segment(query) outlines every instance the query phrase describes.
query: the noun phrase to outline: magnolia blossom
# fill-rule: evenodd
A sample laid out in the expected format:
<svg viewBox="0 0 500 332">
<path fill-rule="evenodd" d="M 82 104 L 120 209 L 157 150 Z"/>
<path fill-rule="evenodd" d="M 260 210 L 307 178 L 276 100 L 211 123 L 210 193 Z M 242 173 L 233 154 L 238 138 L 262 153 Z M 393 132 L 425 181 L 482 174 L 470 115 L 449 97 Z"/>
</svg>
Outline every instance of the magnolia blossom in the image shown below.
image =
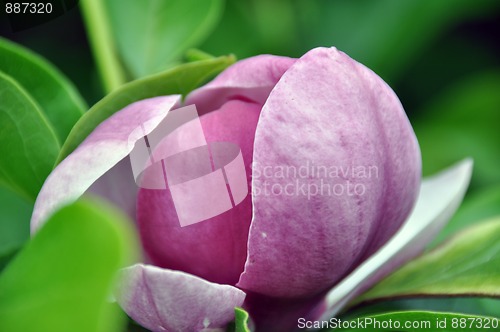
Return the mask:
<svg viewBox="0 0 500 332">
<path fill-rule="evenodd" d="M 434 177 L 421 181 L 421 157 L 417 140 L 400 101 L 388 85 L 373 72 L 334 48 L 316 48 L 297 59 L 267 55 L 258 56 L 237 62 L 209 83 L 190 93 L 182 103 L 180 95 L 163 96 L 136 102 L 119 111 L 98 126 L 76 150 L 58 165 L 46 181 L 37 199 L 32 219 L 32 232 L 36 231 L 56 209 L 87 192 L 101 195 L 124 209 L 136 222 L 146 260 L 123 270 L 116 297 L 125 312 L 143 326 L 153 331 L 195 331 L 222 328 L 234 318 L 234 308 L 239 306 L 247 309 L 259 330 L 282 331 L 297 328 L 297 318 L 326 319 L 337 313 L 353 298 L 422 250 L 450 217 L 458 206 L 468 185 L 472 164 L 467 160 Z M 192 104 L 196 105 L 207 142 L 224 141 L 233 142 L 241 148 L 250 194 L 239 204 L 218 216 L 181 228 L 170 191 L 138 188 L 134 182 L 128 156 L 133 147 L 128 143 L 142 139 L 141 135 L 131 135 L 138 126 L 143 126 L 145 134 L 151 133 L 171 110 Z"/>
</svg>

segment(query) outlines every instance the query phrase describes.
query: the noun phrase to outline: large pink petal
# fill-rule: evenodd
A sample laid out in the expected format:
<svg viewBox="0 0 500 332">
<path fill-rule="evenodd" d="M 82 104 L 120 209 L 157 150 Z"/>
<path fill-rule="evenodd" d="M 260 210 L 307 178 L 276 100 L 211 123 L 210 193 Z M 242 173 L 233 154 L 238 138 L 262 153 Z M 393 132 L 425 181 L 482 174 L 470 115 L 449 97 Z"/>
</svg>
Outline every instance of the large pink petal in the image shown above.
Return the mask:
<svg viewBox="0 0 500 332">
<path fill-rule="evenodd" d="M 31 229 L 34 233 L 45 221 L 58 208 L 75 200 L 87 191 L 92 184 L 110 170 L 129 154 L 133 147 L 133 143 L 142 137 L 129 137 L 136 128 L 144 125 L 146 133 L 151 132 L 166 116 L 169 110 L 177 105 L 180 100 L 180 96 L 174 94 L 173 96 L 159 97 L 143 100 L 132 104 L 117 112 L 98 126 L 79 146 L 79 147 L 58 165 L 46 180 L 37 198 L 31 221 Z M 125 195 L 134 197 L 138 189 L 130 180 L 132 173 L 128 177 L 123 179 L 128 183 L 122 190 L 131 190 Z M 110 175 L 105 177 L 103 181 L 111 179 L 120 180 L 114 176 Z M 129 166 L 120 164 L 117 171 L 122 173 L 122 168 Z M 131 198 L 124 198 L 124 202 L 130 202 Z M 104 192 L 102 187 L 95 191 Z M 114 199 L 117 203 L 121 198 Z M 113 182 L 108 185 L 115 185 Z"/>
<path fill-rule="evenodd" d="M 168 331 L 173 332 L 190 332 L 222 327 L 234 319 L 234 307 L 242 305 L 245 298 L 244 292 L 232 286 L 215 284 L 183 272 L 169 270 L 147 265 L 137 264 L 122 271 L 117 291 L 116 298 L 120 305 L 128 315 L 140 324 L 154 332 Z"/>
<path fill-rule="evenodd" d="M 181 228 L 171 195 L 169 190 L 162 190 L 140 189 L 137 203 L 139 228 L 143 246 L 154 264 L 159 266 L 176 270 L 180 270 L 197 275 L 213 282 L 232 284 L 237 282 L 242 271 L 246 260 L 248 231 L 252 215 L 251 197 L 249 195 L 238 205 L 224 213 L 204 221 Z M 248 179 L 251 173 L 249 167 L 252 160 L 254 135 L 261 107 L 257 104 L 236 100 L 232 100 L 223 105 L 221 109 L 211 112 L 200 117 L 205 136 L 208 142 L 221 141 L 231 142 L 240 145 L 244 161 Z M 208 191 L 205 195 L 213 195 Z"/>
<path fill-rule="evenodd" d="M 413 207 L 419 188 L 421 163 L 418 143 L 404 111 L 396 95 L 376 74 L 335 49 L 318 48 L 309 52 L 297 61 L 283 76 L 272 92 L 262 110 L 255 137 L 253 179 L 252 184 L 254 217 L 250 228 L 248 256 L 244 271 L 237 285 L 246 290 L 277 297 L 293 297 L 310 296 L 331 287 L 356 266 L 366 256 L 374 252 L 398 229 Z M 289 172 L 271 174 L 269 170 L 280 171 L 284 166 Z"/>
<path fill-rule="evenodd" d="M 186 104 L 196 104 L 198 111 L 202 114 L 219 108 L 227 101 L 231 99 L 243 99 L 253 101 L 263 105 L 269 94 L 284 73 L 296 60 L 291 58 L 271 55 L 260 55 L 239 61 L 228 68 L 219 75 L 211 82 L 195 90 L 188 95 L 186 99 Z"/>
</svg>

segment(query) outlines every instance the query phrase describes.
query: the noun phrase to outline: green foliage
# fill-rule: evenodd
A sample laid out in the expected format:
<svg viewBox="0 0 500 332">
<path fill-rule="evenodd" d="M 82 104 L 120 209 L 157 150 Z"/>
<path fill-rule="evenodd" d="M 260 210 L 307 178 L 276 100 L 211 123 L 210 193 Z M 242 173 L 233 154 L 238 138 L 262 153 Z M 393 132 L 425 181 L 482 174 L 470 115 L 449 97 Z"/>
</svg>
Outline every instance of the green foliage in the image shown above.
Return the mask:
<svg viewBox="0 0 500 332">
<path fill-rule="evenodd" d="M 214 54 L 235 53 L 240 59 L 259 53 L 268 53 L 299 56 L 311 48 L 319 46 L 335 46 L 372 69 L 385 79 L 391 81 L 404 79 L 405 70 L 437 39 L 442 36 L 447 29 L 458 21 L 486 13 L 496 5 L 495 0 L 481 0 L 472 2 L 465 0 L 416 0 L 404 1 L 382 0 L 375 1 L 367 0 L 350 1 L 334 0 L 276 0 L 272 1 L 258 0 L 246 1 L 228 0 L 226 11 L 220 23 L 213 33 L 200 48 Z M 243 35 L 246 42 L 240 42 Z M 281 19 L 275 19 L 277 14 Z"/>
<path fill-rule="evenodd" d="M 126 225 L 125 216 L 106 205 L 92 201 L 80 201 L 64 208 L 57 212 L 21 252 L 8 265 L 0 276 L 0 330 L 12 332 L 40 331 L 63 332 L 105 332 L 120 331 L 123 324 L 123 318 L 115 305 L 108 302 L 114 276 L 119 268 L 130 262 L 134 241 Z"/>
<path fill-rule="evenodd" d="M 316 19 L 316 31 L 327 28 L 330 34 L 318 34 L 318 45 L 327 44 L 326 37 L 335 42 L 336 46 L 345 51 L 351 56 L 371 68 L 384 78 L 392 81 L 400 78 L 404 71 L 421 53 L 432 42 L 443 34 L 449 26 L 458 20 L 462 20 L 487 10 L 494 4 L 494 0 L 483 0 L 472 2 L 465 0 L 449 0 L 437 1 L 429 0 L 407 1 L 394 1 L 390 0 L 374 1 L 367 1 L 346 2 L 335 1 L 324 9 L 322 5 L 316 6 L 318 11 L 323 19 Z"/>
<path fill-rule="evenodd" d="M 59 151 L 59 143 L 52 127 L 38 105 L 23 87 L 10 77 L 0 72 L 0 93 L 2 102 L 0 106 L 0 122 L 2 126 L 0 133 L 0 156 L 0 181 L 19 194 L 30 200 L 34 200 L 45 179 L 51 171 Z"/>
<path fill-rule="evenodd" d="M 206 0 L 202 1 L 194 0 L 173 1 L 151 0 L 136 1 L 132 0 L 82 0 L 82 6 L 88 23 L 87 25 L 94 47 L 94 52 L 100 65 L 104 81 L 108 91 L 114 90 L 130 78 L 139 78 L 159 72 L 179 62 L 182 56 L 186 50 L 197 45 L 206 38 L 218 22 L 222 13 L 224 0 Z"/>
<path fill-rule="evenodd" d="M 410 262 L 356 299 L 354 303 L 392 298 L 431 296 L 471 296 L 469 295 L 500 297 L 500 271 L 498 267 L 500 263 L 500 244 L 497 240 L 500 236 L 500 218 L 497 217 L 491 221 L 480 223 L 460 233 L 439 247 Z"/>
<path fill-rule="evenodd" d="M 8 41 L 0 37 L 0 70 L 12 78 L 30 95 L 41 111 L 46 117 L 57 136 L 59 142 L 63 142 L 73 126 L 87 108 L 83 100 L 71 82 L 67 79 L 53 66 L 41 57 L 25 48 Z"/>
<path fill-rule="evenodd" d="M 23 199 L 19 196 L 14 194 L 4 187 L 0 185 L 0 211 L 3 211 L 0 214 L 0 271 L 2 268 L 2 259 L 6 262 L 29 238 L 29 222 L 33 207 L 30 203 Z"/>
<path fill-rule="evenodd" d="M 59 163 L 80 144 L 92 131 L 100 123 L 113 114 L 129 104 L 142 99 L 163 95 L 178 94 L 185 95 L 209 78 L 220 72 L 235 61 L 234 56 L 224 56 L 217 58 L 189 63 L 179 66 L 151 76 L 128 83 L 108 95 L 91 108 L 76 124 L 68 137 L 61 150 L 58 160 Z"/>
<path fill-rule="evenodd" d="M 498 127 L 500 120 L 499 106 L 500 102 L 500 71 L 489 71 L 466 79 L 449 87 L 442 95 L 427 106 L 421 113 L 425 116 L 414 124 L 415 129 L 422 151 L 424 174 L 430 174 L 440 169 L 455 160 L 466 157 L 472 157 L 475 162 L 475 172 L 472 180 L 475 185 L 489 185 L 492 181 L 500 184 L 500 173 L 497 168 L 500 163 Z"/>
<path fill-rule="evenodd" d="M 134 0 L 105 0 L 106 7 L 112 27 L 114 37 L 121 55 L 133 77 L 137 78 L 156 73 L 163 70 L 173 62 L 178 62 L 185 50 L 196 45 L 208 35 L 219 19 L 223 6 L 223 0 L 207 0 L 203 1 L 193 0 L 173 1 L 147 0 L 138 2 Z"/>
</svg>

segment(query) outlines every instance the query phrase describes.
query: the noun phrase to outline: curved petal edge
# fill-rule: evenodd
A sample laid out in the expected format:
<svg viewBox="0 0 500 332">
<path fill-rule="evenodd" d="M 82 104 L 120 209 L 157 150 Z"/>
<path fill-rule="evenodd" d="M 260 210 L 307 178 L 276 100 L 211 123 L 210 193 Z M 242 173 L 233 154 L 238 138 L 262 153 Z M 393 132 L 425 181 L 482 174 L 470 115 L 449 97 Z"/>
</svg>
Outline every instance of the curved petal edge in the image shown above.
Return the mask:
<svg viewBox="0 0 500 332">
<path fill-rule="evenodd" d="M 281 56 L 267 55 L 260 55 L 241 60 L 230 66 L 209 83 L 191 92 L 186 98 L 185 105 L 196 104 L 200 115 L 219 108 L 226 102 L 231 99 L 240 98 L 263 104 L 271 91 L 289 67 L 295 63 L 296 59 Z"/>
<path fill-rule="evenodd" d="M 446 224 L 458 208 L 464 196 L 469 184 L 473 167 L 473 159 L 466 159 L 431 177 L 424 179 L 415 208 L 401 229 L 383 247 L 327 293 L 324 301 L 321 305 L 325 307 L 320 319 L 327 319 L 337 314 L 350 301 L 407 261 L 421 253 L 426 246 Z"/>
<path fill-rule="evenodd" d="M 119 111 L 103 122 L 80 144 L 78 148 L 59 164 L 52 172 L 46 180 L 36 200 L 31 222 L 31 233 L 35 233 L 43 224 L 47 218 L 59 208 L 77 199 L 88 190 L 92 184 L 129 154 L 137 140 L 141 138 L 137 135 L 133 137 L 131 135 L 137 127 L 143 125 L 145 134 L 150 133 L 166 116 L 170 110 L 180 102 L 180 95 L 173 95 L 147 99 L 133 103 Z M 135 185 L 129 189 L 137 192 Z"/>
<path fill-rule="evenodd" d="M 246 294 L 242 291 L 232 286 L 212 283 L 198 277 L 183 272 L 159 268 L 151 265 L 137 264 L 121 270 L 116 296 L 117 301 L 128 315 L 143 326 L 155 332 L 166 331 L 174 331 L 178 332 L 210 330 L 222 327 L 234 319 L 234 308 L 243 304 Z"/>
</svg>

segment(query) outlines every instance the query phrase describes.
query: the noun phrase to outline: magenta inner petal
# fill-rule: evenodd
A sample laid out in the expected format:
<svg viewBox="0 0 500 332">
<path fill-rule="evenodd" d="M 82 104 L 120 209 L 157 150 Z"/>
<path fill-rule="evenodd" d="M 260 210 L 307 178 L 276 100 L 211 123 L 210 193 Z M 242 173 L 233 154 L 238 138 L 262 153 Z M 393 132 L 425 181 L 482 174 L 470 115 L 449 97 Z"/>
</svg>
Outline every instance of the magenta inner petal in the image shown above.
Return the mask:
<svg viewBox="0 0 500 332">
<path fill-rule="evenodd" d="M 166 268 L 183 271 L 199 276 L 213 282 L 228 284 L 236 284 L 243 269 L 247 254 L 248 232 L 252 216 L 251 195 L 244 196 L 245 192 L 250 192 L 250 165 L 252 161 L 255 130 L 261 109 L 260 105 L 239 100 L 232 100 L 224 104 L 220 109 L 201 116 L 200 119 L 207 143 L 213 148 L 212 161 L 219 167 L 217 158 L 225 158 L 225 155 L 220 156 L 216 148 L 225 147 L 213 142 L 229 142 L 241 149 L 241 153 L 233 164 L 229 163 L 225 168 L 228 187 L 233 188 L 232 197 L 235 206 L 223 213 L 202 221 L 181 227 L 180 218 L 174 202 L 172 189 L 140 189 L 137 202 L 137 218 L 142 242 L 146 252 L 153 264 Z M 235 163 L 242 160 L 246 171 L 246 183 L 242 184 L 249 187 L 247 191 L 237 186 L 230 187 L 239 179 L 231 173 Z M 200 209 L 217 196 L 214 190 L 208 189 L 193 196 L 200 201 Z M 187 206 L 195 206 L 190 201 Z M 231 160 L 220 160 L 224 163 Z"/>
<path fill-rule="evenodd" d="M 196 104 L 200 115 L 221 107 L 227 100 L 238 99 L 264 104 L 269 94 L 285 72 L 292 66 L 296 59 L 281 56 L 267 55 L 259 55 L 254 57 L 248 58 L 237 62 L 225 70 L 212 81 L 205 85 L 191 92 L 186 99 L 186 104 Z"/>
</svg>

